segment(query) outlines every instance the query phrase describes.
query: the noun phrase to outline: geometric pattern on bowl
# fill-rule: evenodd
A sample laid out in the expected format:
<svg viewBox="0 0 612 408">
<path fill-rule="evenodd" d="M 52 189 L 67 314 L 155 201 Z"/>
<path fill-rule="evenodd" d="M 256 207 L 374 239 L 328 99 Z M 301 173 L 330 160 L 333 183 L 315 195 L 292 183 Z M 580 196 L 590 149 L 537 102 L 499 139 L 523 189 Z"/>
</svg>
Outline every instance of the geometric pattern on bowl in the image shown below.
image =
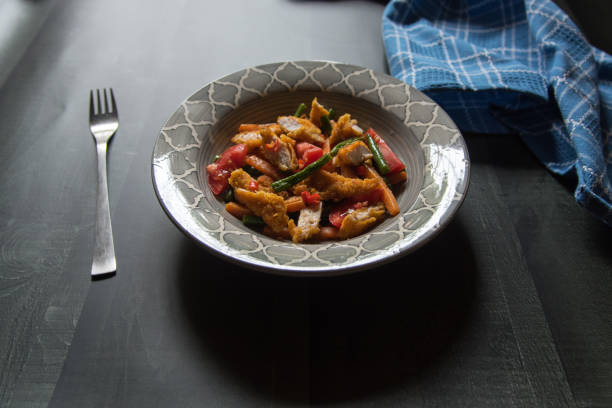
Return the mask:
<svg viewBox="0 0 612 408">
<path fill-rule="evenodd" d="M 450 117 L 433 101 L 421 92 L 390 76 L 357 66 L 321 61 L 297 61 L 269 64 L 245 69 L 210 83 L 199 90 L 181 104 L 164 125 L 155 143 L 152 160 L 152 180 L 159 202 L 171 220 L 188 236 L 215 254 L 243 266 L 284 275 L 335 275 L 373 267 L 411 252 L 431 240 L 451 219 L 463 202 L 469 183 L 470 162 L 464 139 Z M 263 123 L 275 121 L 277 116 L 292 113 L 300 102 L 308 104 L 315 95 L 323 105 L 333 107 L 338 114 L 349 113 L 364 128 L 373 127 L 407 166 L 407 184 L 397 195 L 401 211 L 398 216 L 389 218 L 369 232 L 349 240 L 310 244 L 276 240 L 249 229 L 225 211 L 224 204 L 209 191 L 205 175 L 205 165 L 228 146 L 240 123 Z"/>
</svg>

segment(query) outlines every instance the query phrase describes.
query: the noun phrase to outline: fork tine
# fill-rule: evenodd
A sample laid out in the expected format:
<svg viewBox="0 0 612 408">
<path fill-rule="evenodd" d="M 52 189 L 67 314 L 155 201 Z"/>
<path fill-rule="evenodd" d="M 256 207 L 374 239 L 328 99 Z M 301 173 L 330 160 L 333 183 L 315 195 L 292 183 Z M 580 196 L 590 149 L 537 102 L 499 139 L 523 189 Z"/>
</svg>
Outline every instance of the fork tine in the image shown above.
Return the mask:
<svg viewBox="0 0 612 408">
<path fill-rule="evenodd" d="M 90 116 L 90 120 L 92 119 L 95 113 L 94 110 L 94 105 L 93 90 L 90 90 L 90 108 L 89 112 Z"/>
<path fill-rule="evenodd" d="M 113 92 L 112 88 L 108 88 L 110 89 L 110 94 L 111 102 L 112 112 L 116 114 L 117 114 L 117 108 Z"/>
<path fill-rule="evenodd" d="M 96 90 L 97 98 L 97 114 L 101 114 L 102 112 L 102 107 L 101 103 L 100 90 L 98 89 Z"/>
<path fill-rule="evenodd" d="M 103 91 L 104 95 L 104 113 L 109 113 L 108 100 L 107 95 L 107 91 L 105 87 Z"/>
</svg>

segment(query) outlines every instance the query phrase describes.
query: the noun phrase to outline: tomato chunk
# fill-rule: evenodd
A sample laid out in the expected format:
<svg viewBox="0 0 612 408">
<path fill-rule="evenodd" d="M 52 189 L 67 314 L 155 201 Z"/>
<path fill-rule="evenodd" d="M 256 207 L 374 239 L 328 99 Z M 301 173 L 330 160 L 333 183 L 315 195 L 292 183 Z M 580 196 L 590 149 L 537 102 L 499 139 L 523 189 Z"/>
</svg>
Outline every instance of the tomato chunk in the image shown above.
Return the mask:
<svg viewBox="0 0 612 408">
<path fill-rule="evenodd" d="M 307 191 L 303 191 L 301 194 L 301 197 L 306 205 L 310 206 L 311 205 L 317 205 L 320 203 L 321 199 L 319 194 L 315 193 L 311 194 L 311 193 Z"/>
<path fill-rule="evenodd" d="M 405 165 L 403 163 L 395 154 L 381 137 L 370 127 L 367 131 L 372 137 L 372 138 L 377 145 L 387 164 L 390 170 L 387 174 L 391 174 L 399 172 L 405 169 Z"/>
<path fill-rule="evenodd" d="M 299 158 L 303 162 L 303 166 L 307 166 L 317 160 L 323 156 L 323 149 L 312 144 L 305 142 L 301 142 L 296 145 L 296 152 Z"/>
<path fill-rule="evenodd" d="M 247 149 L 245 144 L 237 144 L 226 149 L 216 162 L 210 164 L 206 167 L 208 183 L 213 194 L 218 195 L 227 189 L 229 183 L 228 181 L 232 171 L 242 167 L 245 163 Z"/>
<path fill-rule="evenodd" d="M 298 142 L 295 147 L 297 155 L 301 157 L 304 155 L 305 151 L 310 149 L 317 148 L 317 146 L 307 142 Z"/>
</svg>

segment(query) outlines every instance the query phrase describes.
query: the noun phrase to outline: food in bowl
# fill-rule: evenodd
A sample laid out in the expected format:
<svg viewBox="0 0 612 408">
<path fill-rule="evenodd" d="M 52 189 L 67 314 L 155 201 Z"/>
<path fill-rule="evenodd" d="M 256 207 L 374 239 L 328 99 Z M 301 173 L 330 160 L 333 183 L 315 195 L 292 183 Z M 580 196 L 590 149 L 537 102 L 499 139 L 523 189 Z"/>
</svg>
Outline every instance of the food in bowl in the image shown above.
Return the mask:
<svg viewBox="0 0 612 408">
<path fill-rule="evenodd" d="M 363 130 L 349 112 L 338 116 L 333 109 L 325 107 L 315 97 L 311 103 L 309 113 L 306 104 L 300 104 L 294 115 L 280 115 L 275 123 L 255 124 L 241 124 L 231 140 L 233 144 L 206 166 L 208 186 L 213 194 L 226 201 L 225 210 L 247 225 L 277 239 L 290 239 L 296 243 L 312 241 L 342 240 L 357 236 L 369 230 L 386 218 L 396 216 L 400 211 L 393 189 L 407 180 L 405 165 L 373 129 Z"/>
</svg>

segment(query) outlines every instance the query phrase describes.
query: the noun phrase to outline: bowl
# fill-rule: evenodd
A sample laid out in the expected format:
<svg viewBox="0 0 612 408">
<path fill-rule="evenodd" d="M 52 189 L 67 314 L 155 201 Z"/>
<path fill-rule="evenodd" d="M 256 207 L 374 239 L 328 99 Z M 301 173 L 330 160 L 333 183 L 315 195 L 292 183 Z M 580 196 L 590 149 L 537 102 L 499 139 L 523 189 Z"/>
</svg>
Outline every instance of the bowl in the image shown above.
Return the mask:
<svg viewBox="0 0 612 408">
<path fill-rule="evenodd" d="M 162 128 L 155 144 L 152 159 L 152 178 L 155 191 L 161 205 L 173 223 L 189 237 L 214 254 L 239 265 L 277 274 L 298 276 L 337 275 L 375 267 L 409 253 L 427 243 L 448 224 L 462 203 L 468 188 L 470 163 L 466 146 L 460 131 L 442 108 L 420 91 L 388 75 L 357 66 L 325 61 L 293 61 L 251 67 L 229 75 L 208 84 L 186 99 L 169 118 Z M 279 115 L 291 114 L 301 102 L 308 104 L 315 95 L 324 106 L 332 107 L 339 113 L 350 113 L 363 129 L 373 127 L 406 165 L 408 180 L 396 195 L 401 211 L 398 216 L 388 218 L 367 233 L 344 241 L 296 244 L 271 238 L 246 227 L 237 219 L 225 211 L 224 202 L 212 194 L 207 184 L 205 166 L 232 144 L 230 140 L 241 123 L 273 123 Z"/>
</svg>

